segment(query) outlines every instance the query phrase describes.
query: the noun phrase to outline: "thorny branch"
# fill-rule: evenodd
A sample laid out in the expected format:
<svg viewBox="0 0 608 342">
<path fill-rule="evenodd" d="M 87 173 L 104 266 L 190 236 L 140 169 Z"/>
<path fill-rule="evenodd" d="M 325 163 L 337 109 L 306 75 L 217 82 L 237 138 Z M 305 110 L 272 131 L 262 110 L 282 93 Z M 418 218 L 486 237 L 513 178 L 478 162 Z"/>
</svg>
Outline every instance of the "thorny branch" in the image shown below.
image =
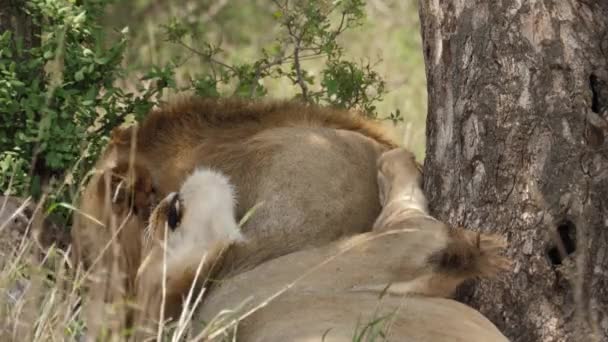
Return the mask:
<svg viewBox="0 0 608 342">
<path fill-rule="evenodd" d="M 236 71 L 235 68 L 229 65 L 214 58 L 213 58 L 212 54 L 199 51 L 186 44 L 182 41 L 177 41 L 178 44 L 194 54 L 199 56 L 206 60 L 207 61 L 213 64 L 219 65 L 231 71 Z"/>
<path fill-rule="evenodd" d="M 301 44 L 304 31 L 299 34 L 294 33 L 293 27 L 289 21 L 287 27 L 289 34 L 292 37 L 294 45 L 294 50 L 293 54 L 294 62 L 294 68 L 296 72 L 296 79 L 297 83 L 301 89 L 302 93 L 302 97 L 304 101 L 308 101 L 308 88 L 303 78 L 303 74 L 301 69 L 300 58 Z"/>
</svg>

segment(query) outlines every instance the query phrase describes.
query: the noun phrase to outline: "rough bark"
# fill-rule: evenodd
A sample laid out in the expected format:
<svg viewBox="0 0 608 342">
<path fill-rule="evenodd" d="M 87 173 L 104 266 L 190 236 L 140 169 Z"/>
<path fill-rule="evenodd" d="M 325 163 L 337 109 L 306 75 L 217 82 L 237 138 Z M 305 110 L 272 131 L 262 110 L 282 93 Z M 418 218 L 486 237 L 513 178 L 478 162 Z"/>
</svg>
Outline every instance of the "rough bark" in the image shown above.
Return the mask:
<svg viewBox="0 0 608 342">
<path fill-rule="evenodd" d="M 429 98 L 425 170 L 425 188 L 434 215 L 452 224 L 503 234 L 510 243 L 509 255 L 514 261 L 514 270 L 499 281 L 485 281 L 477 284 L 462 298 L 486 315 L 513 341 L 608 341 L 608 141 L 608 0 L 499 0 L 495 1 L 475 0 L 425 0 L 419 2 Z"/>
</svg>

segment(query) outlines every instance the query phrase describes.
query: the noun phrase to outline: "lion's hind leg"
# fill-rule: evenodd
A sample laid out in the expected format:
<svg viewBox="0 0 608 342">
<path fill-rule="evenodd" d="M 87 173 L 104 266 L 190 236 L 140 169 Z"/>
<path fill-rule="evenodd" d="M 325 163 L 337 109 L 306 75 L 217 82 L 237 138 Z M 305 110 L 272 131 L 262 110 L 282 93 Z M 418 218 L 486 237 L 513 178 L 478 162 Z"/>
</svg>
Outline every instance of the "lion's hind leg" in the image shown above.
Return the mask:
<svg viewBox="0 0 608 342">
<path fill-rule="evenodd" d="M 403 249 L 403 254 L 410 256 L 405 259 L 409 266 L 420 270 L 421 274 L 415 278 L 394 287 L 395 292 L 421 294 L 448 298 L 463 281 L 476 277 L 490 277 L 509 267 L 510 262 L 500 254 L 506 243 L 497 236 L 470 231 L 460 228 L 450 228 L 445 224 L 429 215 L 426 200 L 422 188 L 422 175 L 412 153 L 401 147 L 384 153 L 378 160 L 378 182 L 380 193 L 380 198 L 383 208 L 373 227 L 375 233 L 400 230 L 406 235 L 400 238 L 399 248 Z"/>
</svg>

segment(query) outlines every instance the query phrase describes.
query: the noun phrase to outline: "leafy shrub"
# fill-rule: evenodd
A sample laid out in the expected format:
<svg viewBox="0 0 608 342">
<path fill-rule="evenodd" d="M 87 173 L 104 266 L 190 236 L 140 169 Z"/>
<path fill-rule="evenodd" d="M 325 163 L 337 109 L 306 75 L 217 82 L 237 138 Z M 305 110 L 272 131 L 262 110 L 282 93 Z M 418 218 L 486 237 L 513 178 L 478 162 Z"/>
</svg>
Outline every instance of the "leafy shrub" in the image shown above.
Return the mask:
<svg viewBox="0 0 608 342">
<path fill-rule="evenodd" d="M 189 86 L 202 96 L 236 96 L 252 98 L 267 95 L 267 90 L 261 80 L 271 78 L 275 79 L 286 78 L 297 91 L 296 97 L 306 102 L 361 110 L 366 116 L 377 117 L 375 102 L 380 101 L 385 92 L 384 83 L 380 77 L 369 64 L 361 66 L 343 59 L 343 50 L 336 40 L 342 33 L 359 25 L 364 16 L 364 0 L 354 0 L 331 1 L 323 0 L 297 1 L 274 0 L 276 10 L 273 14 L 275 19 L 282 29 L 271 48 L 262 49 L 262 57 L 253 62 L 234 65 L 228 65 L 219 60 L 218 56 L 222 51 L 220 47 L 204 42 L 198 48 L 185 42 L 197 35 L 196 29 L 175 18 L 165 27 L 167 40 L 184 48 L 186 52 L 196 55 L 211 64 L 210 72 L 193 79 Z M 320 78 L 316 79 L 304 66 L 302 62 L 312 59 L 325 59 L 325 67 L 320 73 Z M 218 85 L 235 84 L 222 94 L 218 89 Z"/>
<path fill-rule="evenodd" d="M 127 29 L 121 31 L 119 40 L 108 46 L 104 43 L 104 32 L 96 22 L 103 8 L 103 2 L 85 2 L 89 5 L 76 5 L 72 2 L 35 0 L 27 3 L 26 9 L 34 23 L 41 28 L 41 45 L 25 50 L 11 31 L 4 32 L 0 38 L 0 126 L 0 179 L 3 188 L 11 194 L 22 195 L 30 193 L 36 197 L 40 195 L 41 178 L 61 179 L 64 175 L 68 181 L 76 185 L 98 154 L 111 129 L 122 122 L 129 113 L 141 118 L 159 98 L 162 90 L 161 86 L 141 88 L 139 94 L 128 93 L 114 86 L 116 80 L 124 77 L 124 70 L 120 65 L 127 41 Z M 155 84 L 170 84 L 170 73 L 156 72 L 152 70 L 146 78 L 164 80 Z M 63 200 L 69 194 L 60 192 L 54 195 Z"/>
</svg>

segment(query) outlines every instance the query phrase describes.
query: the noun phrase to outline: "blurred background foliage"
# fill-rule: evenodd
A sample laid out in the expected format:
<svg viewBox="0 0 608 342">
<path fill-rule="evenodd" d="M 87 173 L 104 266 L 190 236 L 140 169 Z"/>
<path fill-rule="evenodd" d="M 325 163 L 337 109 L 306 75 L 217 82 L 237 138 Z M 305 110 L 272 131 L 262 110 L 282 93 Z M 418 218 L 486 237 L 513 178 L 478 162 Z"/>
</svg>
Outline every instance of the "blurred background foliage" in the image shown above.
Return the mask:
<svg viewBox="0 0 608 342">
<path fill-rule="evenodd" d="M 426 87 L 416 0 L 231 0 L 30 0 L 24 9 L 40 28 L 39 46 L 26 50 L 9 31 L 0 34 L 0 183 L 5 194 L 39 197 L 44 193 L 50 197 L 50 209 L 59 208 L 66 214 L 113 127 L 140 119 L 154 106 L 173 97 L 190 93 L 206 96 L 227 96 L 283 98 L 298 98 L 309 102 L 360 110 L 363 115 L 381 119 L 399 143 L 413 150 L 419 158 L 423 158 L 426 108 Z"/>
</svg>

